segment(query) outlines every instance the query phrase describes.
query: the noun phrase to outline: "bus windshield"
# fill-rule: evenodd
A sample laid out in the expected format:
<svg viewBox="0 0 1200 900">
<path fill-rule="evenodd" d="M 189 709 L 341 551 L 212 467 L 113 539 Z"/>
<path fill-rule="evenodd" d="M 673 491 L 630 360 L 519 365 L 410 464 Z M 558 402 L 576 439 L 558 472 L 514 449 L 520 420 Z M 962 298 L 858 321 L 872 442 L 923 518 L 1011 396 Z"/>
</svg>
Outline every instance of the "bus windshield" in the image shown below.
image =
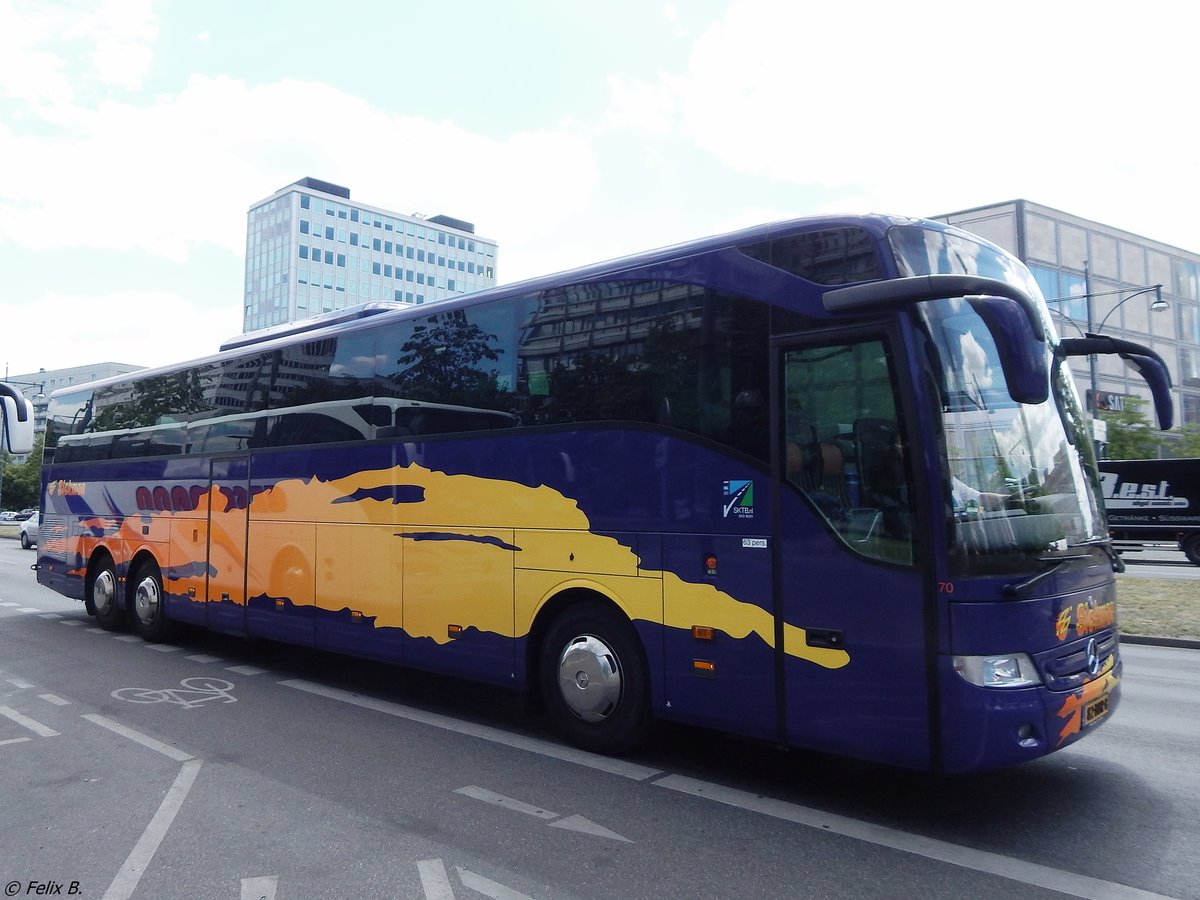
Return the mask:
<svg viewBox="0 0 1200 900">
<path fill-rule="evenodd" d="M 1083 415 L 1068 373 L 1056 367 L 1050 396 L 1043 404 L 1017 404 L 1009 396 L 994 341 L 985 323 L 962 298 L 922 303 L 937 365 L 944 444 L 942 460 L 953 569 L 961 575 L 1034 571 L 1060 558 L 1079 554 L 1079 545 L 1103 540 L 1107 535 L 1093 480 L 1086 475 L 1079 453 L 1090 456 Z"/>
</svg>

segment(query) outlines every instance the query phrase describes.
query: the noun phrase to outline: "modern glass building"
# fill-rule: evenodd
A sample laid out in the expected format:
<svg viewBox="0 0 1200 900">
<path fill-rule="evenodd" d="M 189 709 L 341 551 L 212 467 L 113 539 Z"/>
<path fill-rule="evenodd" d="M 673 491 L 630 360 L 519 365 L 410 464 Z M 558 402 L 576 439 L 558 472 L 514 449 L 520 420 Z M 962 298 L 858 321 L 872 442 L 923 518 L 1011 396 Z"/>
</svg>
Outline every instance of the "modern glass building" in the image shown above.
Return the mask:
<svg viewBox="0 0 1200 900">
<path fill-rule="evenodd" d="M 372 301 L 423 304 L 496 285 L 497 242 L 475 236 L 473 224 L 445 216 L 422 217 L 402 214 L 351 201 L 349 188 L 306 177 L 254 204 L 248 211 L 243 332 L 248 332 Z"/>
<path fill-rule="evenodd" d="M 1060 334 L 1075 337 L 1088 330 L 1149 345 L 1167 361 L 1173 382 L 1177 424 L 1200 424 L 1200 255 L 1052 208 L 1020 199 L 932 217 L 971 231 L 1011 251 L 1029 266 L 1051 306 Z M 1090 408 L 1119 409 L 1130 396 L 1144 400 L 1147 417 L 1153 420 L 1153 405 L 1145 382 L 1116 355 L 1097 356 L 1094 380 L 1088 357 L 1072 358 L 1072 370 Z"/>
</svg>

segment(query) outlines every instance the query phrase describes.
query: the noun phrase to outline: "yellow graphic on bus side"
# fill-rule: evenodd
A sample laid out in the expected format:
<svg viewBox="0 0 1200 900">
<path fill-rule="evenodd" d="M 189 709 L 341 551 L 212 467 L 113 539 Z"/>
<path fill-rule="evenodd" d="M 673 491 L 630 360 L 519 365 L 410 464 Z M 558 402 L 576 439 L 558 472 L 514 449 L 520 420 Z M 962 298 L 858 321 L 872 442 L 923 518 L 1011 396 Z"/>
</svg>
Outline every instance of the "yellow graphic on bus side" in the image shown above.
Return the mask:
<svg viewBox="0 0 1200 900">
<path fill-rule="evenodd" d="M 737 599 L 709 584 L 688 583 L 671 572 L 642 569 L 634 551 L 608 536 L 591 533 L 589 521 L 577 503 L 553 488 L 440 472 L 414 464 L 357 473 L 337 480 L 285 479 L 250 496 L 249 552 L 241 551 L 238 536 L 246 533 L 246 509 L 237 509 L 217 487 L 198 497 L 197 509 L 126 517 L 120 539 L 136 542 L 145 518 L 171 517 L 169 563 L 173 570 L 196 573 L 207 566 L 210 582 L 240 582 L 241 559 L 248 559 L 246 596 L 267 596 L 331 611 L 348 609 L 382 627 L 403 628 L 406 634 L 446 644 L 450 625 L 516 638 L 526 636 L 540 606 L 565 583 L 561 573 L 571 573 L 570 583 L 592 585 L 619 604 L 629 617 L 689 631 L 699 621 L 740 640 L 753 634 L 774 649 L 776 620 L 767 609 Z M 828 669 L 844 667 L 851 659 L 845 650 L 807 646 L 805 629 L 785 623 L 783 651 Z M 516 583 L 538 596 L 514 596 Z M 246 598 L 231 593 L 230 601 L 245 604 Z"/>
</svg>

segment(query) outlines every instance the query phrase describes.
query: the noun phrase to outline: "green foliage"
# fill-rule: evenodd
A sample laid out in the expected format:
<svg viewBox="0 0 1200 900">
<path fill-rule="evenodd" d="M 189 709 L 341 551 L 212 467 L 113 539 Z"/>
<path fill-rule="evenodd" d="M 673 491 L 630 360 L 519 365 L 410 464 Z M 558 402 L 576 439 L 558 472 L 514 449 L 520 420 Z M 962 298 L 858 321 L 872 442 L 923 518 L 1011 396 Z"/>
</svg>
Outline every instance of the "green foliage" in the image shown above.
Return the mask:
<svg viewBox="0 0 1200 900">
<path fill-rule="evenodd" d="M 1174 455 L 1180 458 L 1195 458 L 1200 457 L 1200 424 L 1191 423 L 1178 427 L 1175 431 L 1175 438 L 1170 445 Z"/>
<path fill-rule="evenodd" d="M 17 510 L 25 508 L 38 506 L 40 494 L 40 473 L 44 435 L 39 434 L 36 438 L 33 449 L 24 463 L 16 464 L 8 453 L 4 453 L 3 468 L 3 480 L 0 496 L 4 508 Z"/>
<path fill-rule="evenodd" d="M 1127 398 L 1122 411 L 1101 411 L 1100 416 L 1107 424 L 1107 458 L 1112 459 L 1145 459 L 1157 457 L 1162 440 L 1143 411 L 1144 401 L 1134 398 Z"/>
</svg>

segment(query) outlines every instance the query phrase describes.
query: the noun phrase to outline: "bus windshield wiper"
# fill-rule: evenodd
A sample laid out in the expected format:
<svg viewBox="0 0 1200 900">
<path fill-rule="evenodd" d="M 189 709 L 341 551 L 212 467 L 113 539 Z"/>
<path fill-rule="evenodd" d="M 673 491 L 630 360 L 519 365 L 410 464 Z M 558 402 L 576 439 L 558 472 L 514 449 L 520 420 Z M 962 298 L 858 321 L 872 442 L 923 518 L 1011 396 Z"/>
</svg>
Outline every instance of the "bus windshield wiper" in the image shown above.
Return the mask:
<svg viewBox="0 0 1200 900">
<path fill-rule="evenodd" d="M 1127 569 L 1124 562 L 1114 548 L 1111 537 L 1097 537 L 1067 545 L 1072 549 L 1080 547 L 1099 547 L 1108 555 L 1112 563 L 1113 572 L 1122 573 Z"/>
</svg>

